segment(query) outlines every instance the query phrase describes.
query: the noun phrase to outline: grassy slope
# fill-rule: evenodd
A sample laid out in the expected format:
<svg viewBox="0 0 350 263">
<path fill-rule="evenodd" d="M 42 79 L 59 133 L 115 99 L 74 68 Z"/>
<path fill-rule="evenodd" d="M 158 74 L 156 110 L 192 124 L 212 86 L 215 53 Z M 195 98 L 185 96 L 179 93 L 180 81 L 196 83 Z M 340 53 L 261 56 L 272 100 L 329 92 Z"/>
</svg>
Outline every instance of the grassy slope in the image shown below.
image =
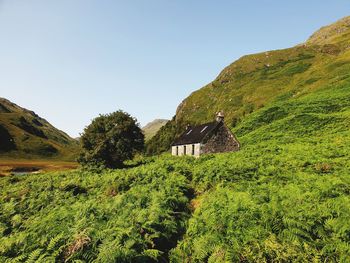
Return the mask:
<svg viewBox="0 0 350 263">
<path fill-rule="evenodd" d="M 90 173 L 78 171 L 4 178 L 0 180 L 0 198 L 5 201 L 0 203 L 0 260 L 15 258 L 21 261 L 40 258 L 39 262 L 80 260 L 102 262 L 150 262 L 155 261 L 164 262 L 169 259 L 174 262 L 221 262 L 234 261 L 255 262 L 259 261 L 292 262 L 319 261 L 336 262 L 349 260 L 350 175 L 350 106 L 347 98 L 350 94 L 348 80 L 334 86 L 286 104 L 276 101 L 263 111 L 252 114 L 235 129 L 242 139 L 243 147 L 240 152 L 205 156 L 199 159 L 171 157 L 167 155 L 147 159 L 138 167 L 122 170 Z M 274 114 L 288 110 L 291 114 Z M 318 109 L 322 109 L 322 113 L 313 113 Z"/>
<path fill-rule="evenodd" d="M 159 130 L 162 127 L 168 122 L 168 120 L 162 119 L 157 119 L 153 121 L 144 126 L 142 129 L 145 135 L 145 141 L 147 141 L 151 139 Z"/>
<path fill-rule="evenodd" d="M 23 108 L 5 99 L 0 98 L 0 124 L 2 132 L 7 135 L 3 137 L 4 142 L 1 143 L 8 146 L 4 148 L 0 148 L 0 158 L 17 158 L 36 159 L 51 158 L 71 160 L 74 159 L 78 146 L 77 142 L 68 136 L 68 135 L 54 127 L 44 119 L 33 112 Z"/>
<path fill-rule="evenodd" d="M 211 121 L 217 111 L 224 110 L 226 116 L 225 121 L 229 127 L 233 127 L 251 113 L 257 111 L 272 102 L 285 97 L 285 101 L 312 93 L 327 86 L 331 87 L 333 83 L 350 76 L 345 66 L 350 62 L 349 52 L 350 42 L 350 28 L 344 25 L 350 25 L 350 19 L 346 18 L 329 27 L 323 28 L 317 32 L 304 44 L 292 48 L 267 52 L 245 56 L 225 68 L 213 82 L 194 92 L 179 105 L 175 118 L 165 126 L 159 132 L 148 144 L 148 153 L 155 153 L 168 150 L 173 138 L 182 133 L 185 126 L 189 123 L 196 124 Z"/>
<path fill-rule="evenodd" d="M 323 66 L 321 60 L 309 67 L 316 67 L 312 76 L 319 79 L 304 85 L 302 90 L 296 88 L 265 101 L 263 107 L 245 115 L 233 129 L 242 142 L 242 150 L 238 152 L 205 156 L 199 159 L 173 157 L 166 155 L 141 160 L 138 167 L 116 171 L 90 172 L 75 171 L 16 177 L 0 178 L 0 218 L 0 261 L 16 257 L 20 261 L 31 259 L 43 262 L 80 260 L 102 262 L 164 262 L 168 260 L 175 262 L 344 262 L 350 261 L 350 114 L 350 73 L 349 51 L 345 51 L 340 55 L 325 55 Z"/>
<path fill-rule="evenodd" d="M 193 183 L 202 195 L 195 201 L 200 204 L 190 220 L 185 237 L 173 252 L 174 261 L 180 262 L 184 258 L 190 259 L 194 262 L 256 261 L 299 262 L 323 261 L 333 262 L 350 261 L 349 233 L 350 203 L 350 99 L 350 79 L 335 82 L 330 86 L 308 95 L 286 101 L 282 99 L 276 101 L 246 118 L 235 129 L 236 134 L 240 137 L 243 147 L 240 152 L 218 156 L 194 169 Z"/>
</svg>

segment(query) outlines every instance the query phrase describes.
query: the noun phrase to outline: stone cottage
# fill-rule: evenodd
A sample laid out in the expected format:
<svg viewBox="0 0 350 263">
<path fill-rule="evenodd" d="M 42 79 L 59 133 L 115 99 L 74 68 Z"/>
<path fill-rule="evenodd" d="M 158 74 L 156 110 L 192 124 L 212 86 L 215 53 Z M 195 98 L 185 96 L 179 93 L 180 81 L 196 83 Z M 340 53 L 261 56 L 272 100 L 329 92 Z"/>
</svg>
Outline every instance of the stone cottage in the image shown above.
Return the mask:
<svg viewBox="0 0 350 263">
<path fill-rule="evenodd" d="M 238 151 L 240 147 L 240 144 L 237 139 L 234 135 L 227 127 L 224 122 L 224 115 L 221 111 L 217 113 L 216 120 L 212 122 L 200 125 L 194 127 L 188 126 L 186 130 L 180 137 L 176 139 L 172 145 L 171 149 L 172 155 L 178 156 L 187 155 L 198 157 L 203 154 L 210 153 L 228 152 L 233 151 Z"/>
</svg>

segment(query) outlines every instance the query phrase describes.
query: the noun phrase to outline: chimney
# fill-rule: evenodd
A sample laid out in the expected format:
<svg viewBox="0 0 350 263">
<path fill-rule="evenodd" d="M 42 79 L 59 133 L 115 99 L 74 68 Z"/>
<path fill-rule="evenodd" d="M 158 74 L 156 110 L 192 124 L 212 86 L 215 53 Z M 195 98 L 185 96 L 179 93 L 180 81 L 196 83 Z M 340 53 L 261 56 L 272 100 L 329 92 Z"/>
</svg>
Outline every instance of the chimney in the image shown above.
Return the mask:
<svg viewBox="0 0 350 263">
<path fill-rule="evenodd" d="M 220 111 L 216 113 L 216 121 L 219 122 L 223 122 L 224 120 L 224 115 L 223 111 Z"/>
</svg>

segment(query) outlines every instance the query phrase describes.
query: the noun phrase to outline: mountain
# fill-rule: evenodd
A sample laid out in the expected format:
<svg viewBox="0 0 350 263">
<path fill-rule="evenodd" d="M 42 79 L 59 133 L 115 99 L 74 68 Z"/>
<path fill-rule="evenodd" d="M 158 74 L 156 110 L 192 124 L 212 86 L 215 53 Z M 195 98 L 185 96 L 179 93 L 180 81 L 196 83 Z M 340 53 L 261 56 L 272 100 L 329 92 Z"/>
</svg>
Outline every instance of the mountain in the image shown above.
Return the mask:
<svg viewBox="0 0 350 263">
<path fill-rule="evenodd" d="M 47 121 L 39 116 L 34 112 L 21 107 L 4 98 L 0 98 L 0 156 L 6 157 L 25 158 L 38 157 L 42 158 L 51 157 L 49 158 L 56 157 L 66 159 L 73 159 L 78 147 L 78 143 L 64 132 L 59 130 L 53 126 Z"/>
<path fill-rule="evenodd" d="M 239 133 L 243 130 L 238 127 L 253 116 L 261 115 L 262 121 L 269 122 L 293 117 L 297 112 L 292 106 L 288 107 L 285 105 L 300 105 L 306 102 L 303 114 L 314 114 L 332 110 L 336 112 L 341 109 L 341 105 L 346 104 L 348 93 L 346 88 L 350 80 L 350 17 L 346 17 L 333 24 L 325 27 L 317 31 L 304 43 L 291 48 L 264 52 L 256 54 L 244 56 L 225 68 L 214 81 L 191 94 L 178 106 L 175 116 L 149 141 L 147 151 L 150 155 L 168 150 L 171 143 L 184 129 L 187 124 L 193 125 L 210 121 L 214 118 L 215 112 L 221 110 L 225 111 L 225 121 L 228 126 Z M 260 124 L 252 125 L 251 129 L 257 129 Z M 321 101 L 320 93 L 324 96 Z"/>
<path fill-rule="evenodd" d="M 343 45 L 347 46 L 347 39 L 349 36 L 349 34 L 350 16 L 347 16 L 330 25 L 323 27 L 317 31 L 308 39 L 306 43 L 309 44 L 323 45 L 330 44 L 340 44 L 344 41 Z"/>
<path fill-rule="evenodd" d="M 168 122 L 168 120 L 162 119 L 156 119 L 151 122 L 150 122 L 143 127 L 142 129 L 145 135 L 145 140 L 147 141 L 153 137 L 159 130 L 162 127 Z"/>
</svg>

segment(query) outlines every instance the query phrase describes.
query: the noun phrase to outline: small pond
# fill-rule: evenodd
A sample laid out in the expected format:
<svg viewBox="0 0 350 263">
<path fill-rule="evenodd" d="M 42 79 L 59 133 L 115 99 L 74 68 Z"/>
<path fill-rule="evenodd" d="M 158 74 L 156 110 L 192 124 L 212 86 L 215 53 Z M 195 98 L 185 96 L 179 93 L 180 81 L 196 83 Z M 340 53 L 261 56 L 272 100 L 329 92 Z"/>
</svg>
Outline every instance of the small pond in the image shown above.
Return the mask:
<svg viewBox="0 0 350 263">
<path fill-rule="evenodd" d="M 37 173 L 40 171 L 40 168 L 36 167 L 16 167 L 11 170 L 11 174 L 14 175 L 23 175 Z"/>
</svg>

